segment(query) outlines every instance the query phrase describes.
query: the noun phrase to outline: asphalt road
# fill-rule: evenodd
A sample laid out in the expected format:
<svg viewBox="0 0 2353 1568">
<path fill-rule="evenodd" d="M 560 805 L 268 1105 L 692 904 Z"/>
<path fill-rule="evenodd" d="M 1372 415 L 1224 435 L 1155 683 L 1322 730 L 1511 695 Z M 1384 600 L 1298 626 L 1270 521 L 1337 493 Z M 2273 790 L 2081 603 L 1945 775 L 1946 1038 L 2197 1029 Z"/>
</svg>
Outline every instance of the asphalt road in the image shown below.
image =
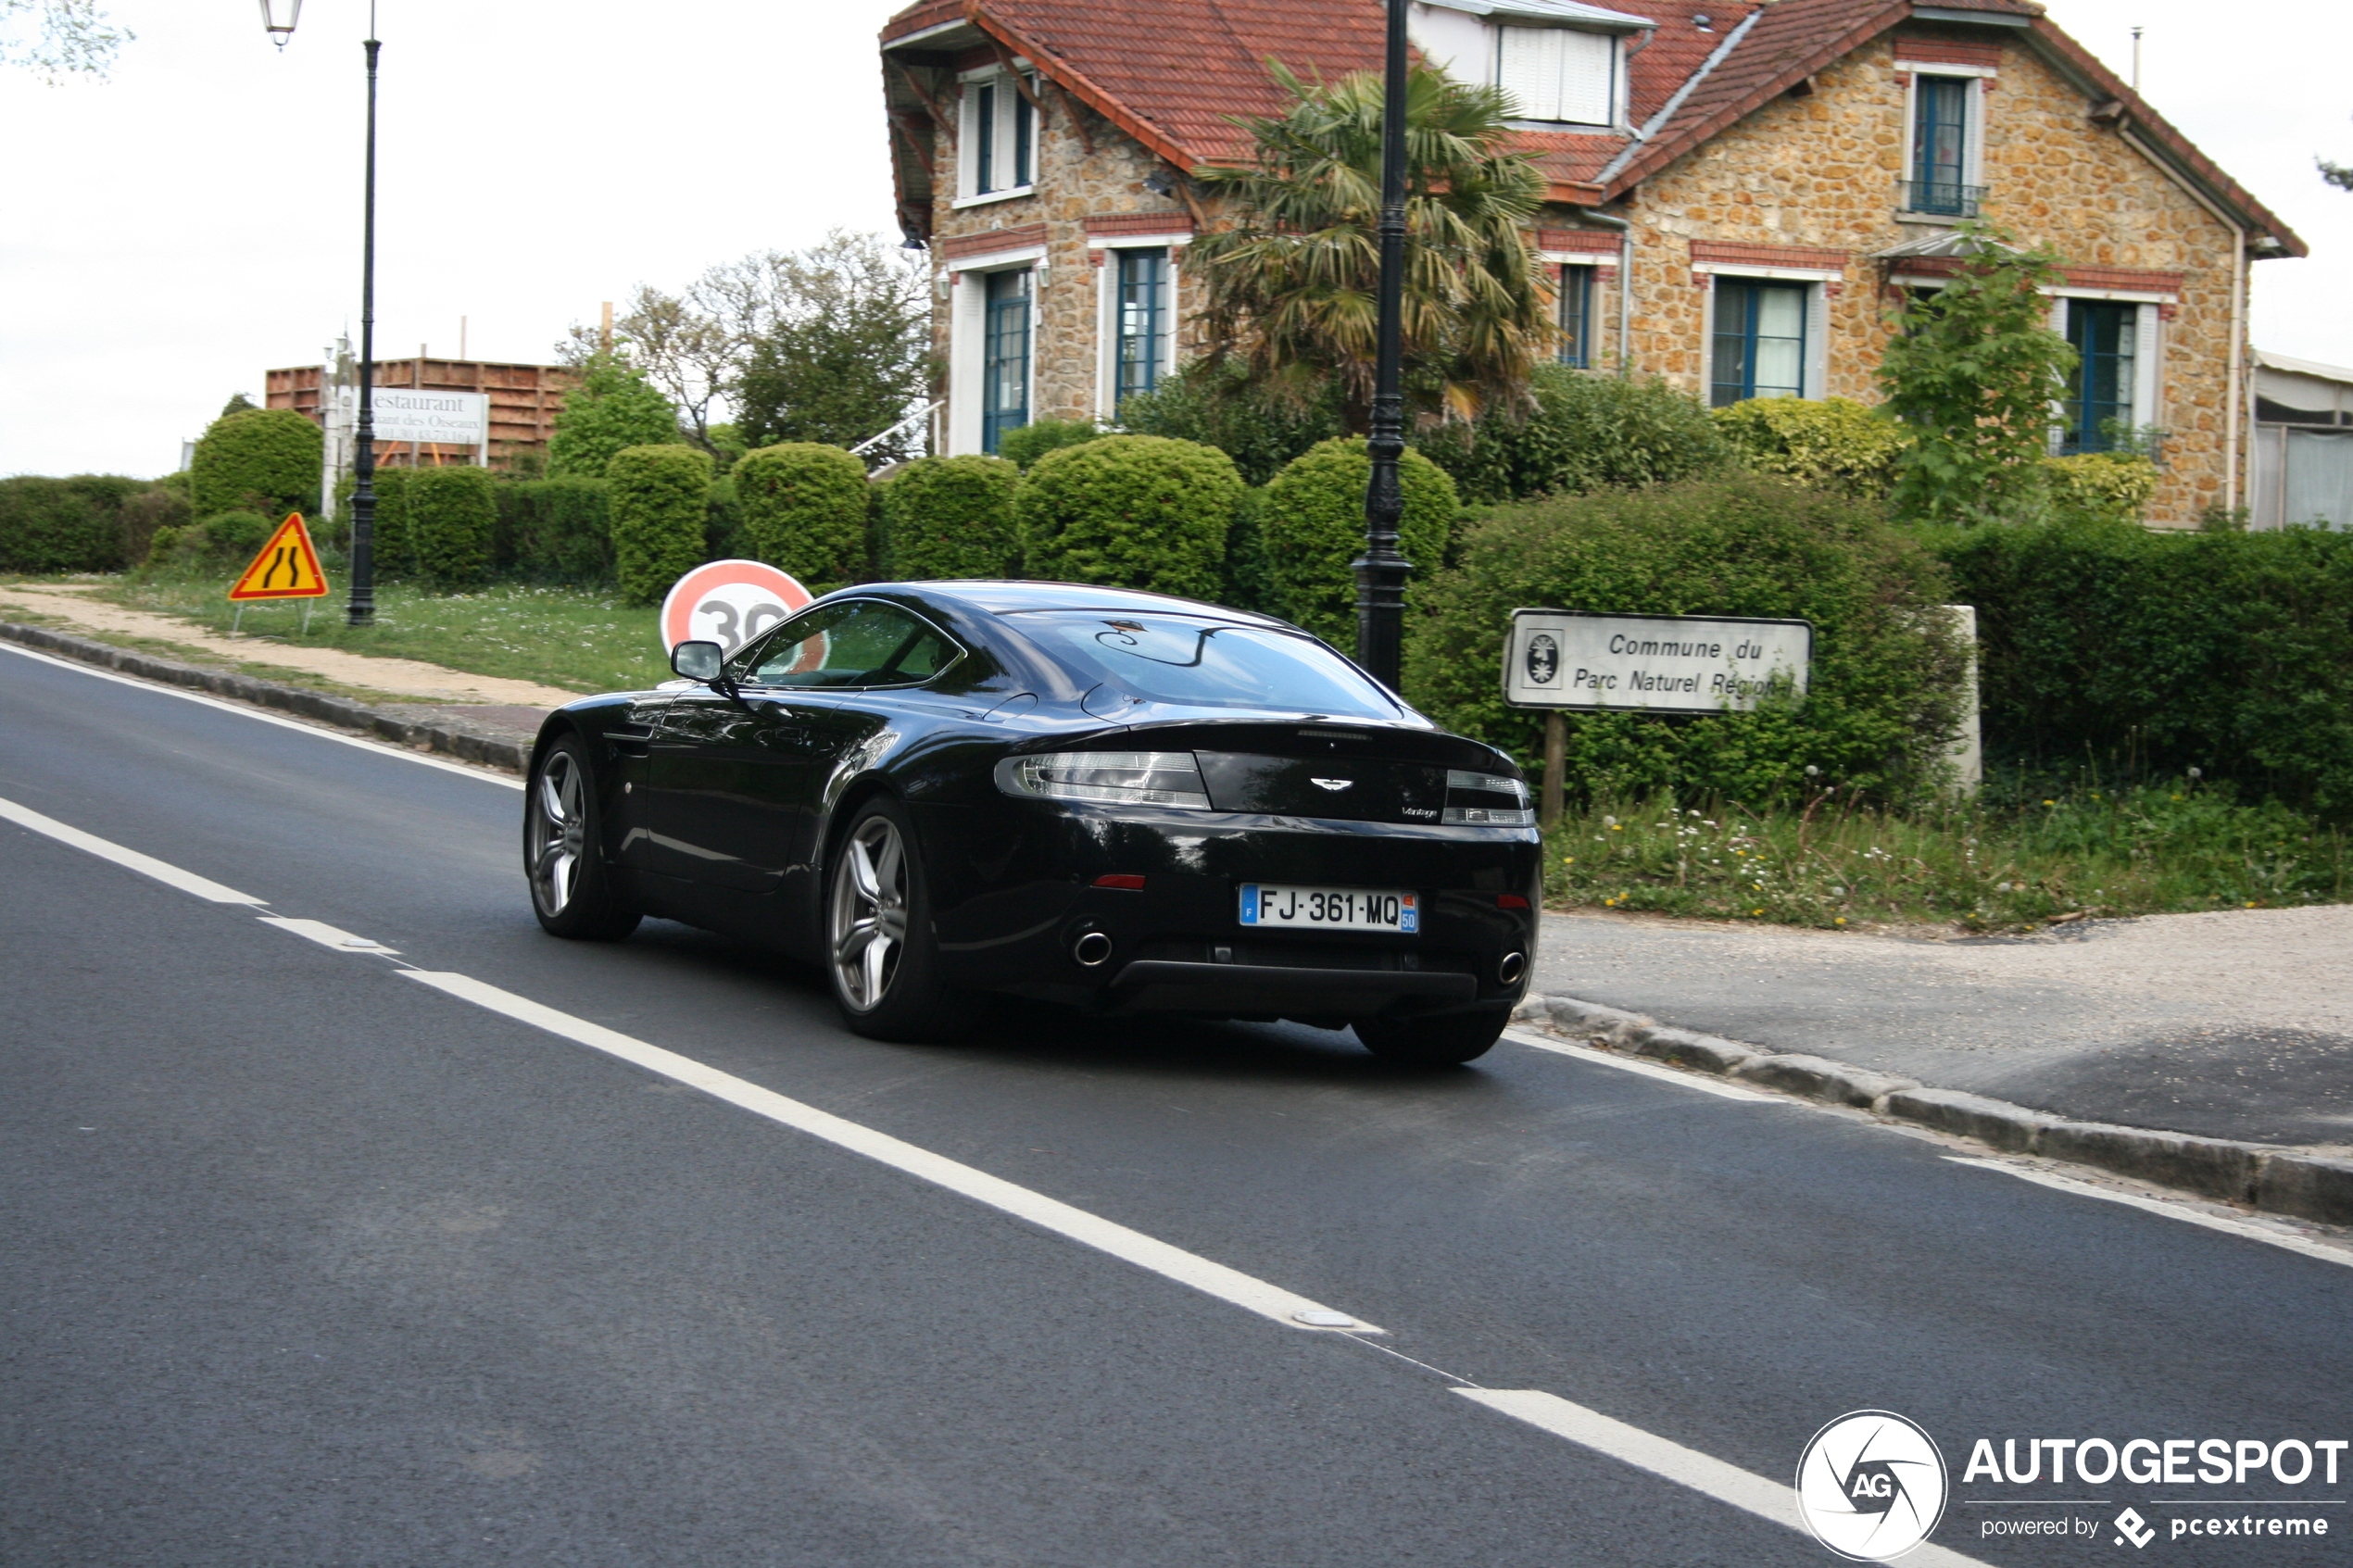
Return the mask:
<svg viewBox="0 0 2353 1568">
<path fill-rule="evenodd" d="M 1459 1396 L 1465 1387 L 1541 1391 L 1780 1486 L 1812 1433 L 1844 1411 L 1896 1411 L 1936 1437 L 1953 1478 L 1938 1546 L 1996 1564 L 2125 1558 L 2107 1522 L 2129 1502 L 2158 1530 L 2145 1551 L 2214 1563 L 2338 1563 L 2353 1549 L 2353 1454 L 2335 1482 L 2053 1486 L 1962 1476 L 1977 1438 L 2353 1439 L 2347 1264 L 1955 1161 L 1951 1146 L 1779 1099 L 1735 1098 L 1511 1042 L 1459 1073 L 1401 1074 L 1338 1035 L 1294 1028 L 1104 1022 L 1009 1009 L 955 1047 L 888 1047 L 847 1035 L 814 975 L 661 922 L 614 947 L 564 945 L 537 931 L 520 880 L 515 789 L 396 754 L 0 650 L 0 798 L 268 903 L 213 903 L 13 822 L 0 833 L 0 1563 L 45 1564 L 1823 1564 L 1823 1548 L 1622 1443 L 1571 1441 Z M 1378 1336 L 1301 1329 L 412 977 L 410 966 L 500 987 L 1381 1326 Z M 2326 1537 L 2175 1537 L 2226 1505 L 2332 1523 Z M 334 950 L 256 917 L 316 921 L 385 944 L 397 957 Z M 1989 1523 L 2070 1516 L 2097 1535 L 1988 1536 Z"/>
</svg>

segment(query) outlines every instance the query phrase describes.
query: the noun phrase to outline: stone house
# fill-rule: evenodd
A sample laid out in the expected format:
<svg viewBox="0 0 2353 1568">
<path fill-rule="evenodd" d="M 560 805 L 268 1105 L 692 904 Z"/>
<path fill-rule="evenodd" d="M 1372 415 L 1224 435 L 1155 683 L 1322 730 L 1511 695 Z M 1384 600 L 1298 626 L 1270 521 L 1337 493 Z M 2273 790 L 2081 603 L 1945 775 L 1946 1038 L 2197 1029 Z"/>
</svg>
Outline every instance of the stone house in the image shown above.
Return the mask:
<svg viewBox="0 0 2353 1568">
<path fill-rule="evenodd" d="M 1414 0 L 1413 45 L 1459 78 L 1500 83 L 1527 118 L 1513 123 L 1550 184 L 1533 240 L 1557 294 L 1564 360 L 1592 370 L 1655 373 L 1717 404 L 1772 394 L 1870 399 L 1893 302 L 1951 275 L 1957 223 L 1982 215 L 2065 259 L 2051 317 L 2083 356 L 2060 421 L 2070 449 L 2101 449 L 2119 426 L 2166 431 L 2155 522 L 2187 526 L 2210 504 L 2245 504 L 2252 412 L 2246 309 L 2251 263 L 2305 252 L 2302 241 L 2027 0 Z M 937 343 L 949 371 L 934 450 L 980 452 L 1032 417 L 1114 417 L 1122 396 L 1151 386 L 1185 354 L 1199 286 L 1182 264 L 1190 235 L 1215 222 L 1187 172 L 1245 157 L 1249 138 L 1229 118 L 1279 111 L 1266 60 L 1326 80 L 1378 67 L 1384 14 L 1376 0 L 922 0 L 886 25 L 880 47 L 900 223 L 934 257 Z"/>
</svg>

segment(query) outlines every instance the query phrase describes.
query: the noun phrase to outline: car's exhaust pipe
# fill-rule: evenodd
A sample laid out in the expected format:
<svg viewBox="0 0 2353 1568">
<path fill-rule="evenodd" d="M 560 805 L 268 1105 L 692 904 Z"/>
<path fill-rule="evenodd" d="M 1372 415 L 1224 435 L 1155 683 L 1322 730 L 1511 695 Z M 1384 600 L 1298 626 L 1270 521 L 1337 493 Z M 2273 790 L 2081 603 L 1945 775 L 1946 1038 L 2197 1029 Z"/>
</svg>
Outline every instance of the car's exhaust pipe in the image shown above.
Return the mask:
<svg viewBox="0 0 2353 1568">
<path fill-rule="evenodd" d="M 1526 968 L 1526 954 L 1516 951 L 1504 955 L 1499 963 L 1497 973 L 1502 984 L 1510 985 L 1518 981 Z"/>
<path fill-rule="evenodd" d="M 1075 960 L 1083 967 L 1092 968 L 1099 967 L 1107 961 L 1112 955 L 1113 944 L 1109 936 L 1100 932 L 1088 932 L 1080 935 L 1073 944 L 1072 954 Z"/>
</svg>

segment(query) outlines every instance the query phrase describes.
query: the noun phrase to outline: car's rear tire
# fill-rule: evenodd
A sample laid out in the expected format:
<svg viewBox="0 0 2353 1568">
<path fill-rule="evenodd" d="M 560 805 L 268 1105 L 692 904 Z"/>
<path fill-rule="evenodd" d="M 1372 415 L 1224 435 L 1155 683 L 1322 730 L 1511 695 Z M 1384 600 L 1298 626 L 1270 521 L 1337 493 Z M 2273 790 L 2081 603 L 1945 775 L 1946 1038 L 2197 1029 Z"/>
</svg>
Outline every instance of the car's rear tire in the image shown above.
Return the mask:
<svg viewBox="0 0 2353 1568">
<path fill-rule="evenodd" d="M 1511 1018 L 1507 1008 L 1428 1016 L 1375 1017 L 1356 1020 L 1353 1025 L 1361 1043 L 1376 1056 L 1403 1065 L 1434 1067 L 1458 1065 L 1475 1060 L 1490 1049 Z"/>
<path fill-rule="evenodd" d="M 614 941 L 626 936 L 640 923 L 640 912 L 620 905 L 600 851 L 600 812 L 585 747 L 576 737 L 567 736 L 549 746 L 538 759 L 527 784 L 524 818 L 524 864 L 535 915 L 545 930 L 558 936 L 574 940 Z"/>
<path fill-rule="evenodd" d="M 878 797 L 860 808 L 839 840 L 829 869 L 825 924 L 825 968 L 838 1009 L 850 1030 L 869 1037 L 898 1041 L 935 1040 L 952 1035 L 972 1022 L 971 999 L 939 983 L 937 944 L 932 929 L 927 880 L 910 818 L 902 806 L 889 797 Z"/>
</svg>

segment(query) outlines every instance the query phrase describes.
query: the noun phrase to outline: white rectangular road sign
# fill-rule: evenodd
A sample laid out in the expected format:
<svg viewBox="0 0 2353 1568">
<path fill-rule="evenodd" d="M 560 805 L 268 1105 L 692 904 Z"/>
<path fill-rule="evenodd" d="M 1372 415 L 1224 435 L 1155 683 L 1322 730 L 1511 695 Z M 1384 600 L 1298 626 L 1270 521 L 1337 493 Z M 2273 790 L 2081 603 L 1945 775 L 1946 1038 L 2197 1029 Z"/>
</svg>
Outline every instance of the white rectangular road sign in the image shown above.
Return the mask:
<svg viewBox="0 0 2353 1568">
<path fill-rule="evenodd" d="M 1516 609 L 1505 649 L 1504 685 L 1507 700 L 1515 706 L 1588 710 L 1712 713 L 1755 708 L 1768 692 L 1784 687 L 1802 698 L 1808 684 L 1813 630 L 1809 621 L 1699 617 L 1603 615 L 1565 609 Z"/>
<path fill-rule="evenodd" d="M 484 393 L 380 387 L 373 389 L 374 440 L 378 443 L 427 443 L 472 447 L 487 444 L 489 398 Z"/>
</svg>

